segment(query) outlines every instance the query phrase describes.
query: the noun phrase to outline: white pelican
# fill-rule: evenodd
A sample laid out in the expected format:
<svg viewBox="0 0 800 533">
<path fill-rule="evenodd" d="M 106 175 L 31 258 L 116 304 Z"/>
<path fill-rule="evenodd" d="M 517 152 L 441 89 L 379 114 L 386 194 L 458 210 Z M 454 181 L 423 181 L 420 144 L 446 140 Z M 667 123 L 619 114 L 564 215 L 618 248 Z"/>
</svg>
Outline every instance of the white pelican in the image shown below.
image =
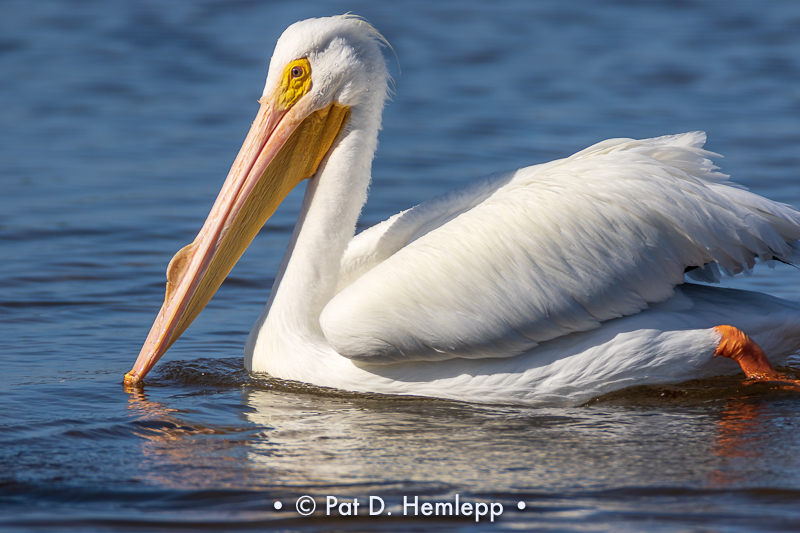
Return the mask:
<svg viewBox="0 0 800 533">
<path fill-rule="evenodd" d="M 252 330 L 245 349 L 245 367 L 280 378 L 347 390 L 506 403 L 579 402 L 610 390 L 634 384 L 680 381 L 739 369 L 718 354 L 738 361 L 749 377 L 779 378 L 752 336 L 777 363 L 800 348 L 800 305 L 761 294 L 684 284 L 684 275 L 713 282 L 722 270 L 733 274 L 752 268 L 756 259 L 790 261 L 800 248 L 800 211 L 741 189 L 716 170 L 703 147 L 705 135 L 698 132 L 643 140 L 619 139 L 603 141 L 568 158 L 484 178 L 403 212 L 355 236 L 356 223 L 366 199 L 388 80 L 380 33 L 353 15 L 300 21 L 284 31 L 275 48 L 257 116 L 205 224 L 194 241 L 177 253 L 168 266 L 166 298 L 126 384 L 138 384 L 204 307 L 247 246 L 289 191 L 308 178 L 303 207 L 265 309 Z"/>
</svg>

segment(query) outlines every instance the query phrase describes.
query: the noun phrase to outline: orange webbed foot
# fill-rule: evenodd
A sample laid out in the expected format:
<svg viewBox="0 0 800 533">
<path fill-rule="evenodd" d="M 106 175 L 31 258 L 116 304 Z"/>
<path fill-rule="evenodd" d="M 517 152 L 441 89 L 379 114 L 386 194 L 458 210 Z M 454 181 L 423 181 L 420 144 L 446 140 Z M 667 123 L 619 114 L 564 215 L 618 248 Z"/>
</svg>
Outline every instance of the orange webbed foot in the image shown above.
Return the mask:
<svg viewBox="0 0 800 533">
<path fill-rule="evenodd" d="M 794 381 L 777 371 L 769 361 L 764 352 L 749 336 L 737 328 L 727 325 L 721 325 L 714 328 L 721 335 L 721 339 L 714 353 L 715 356 L 721 356 L 729 358 L 737 362 L 748 378 L 758 380 L 779 380 Z"/>
</svg>

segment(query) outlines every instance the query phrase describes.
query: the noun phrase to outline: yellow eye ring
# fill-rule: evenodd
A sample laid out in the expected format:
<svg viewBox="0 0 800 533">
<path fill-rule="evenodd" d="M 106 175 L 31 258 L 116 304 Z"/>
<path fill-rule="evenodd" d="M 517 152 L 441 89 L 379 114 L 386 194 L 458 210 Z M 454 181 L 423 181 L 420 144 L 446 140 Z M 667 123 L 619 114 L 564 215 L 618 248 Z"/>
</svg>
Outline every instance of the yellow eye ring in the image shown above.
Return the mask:
<svg viewBox="0 0 800 533">
<path fill-rule="evenodd" d="M 285 68 L 278 96 L 278 109 L 290 109 L 303 96 L 309 92 L 311 88 L 311 64 L 307 58 L 303 58 L 290 62 Z"/>
</svg>

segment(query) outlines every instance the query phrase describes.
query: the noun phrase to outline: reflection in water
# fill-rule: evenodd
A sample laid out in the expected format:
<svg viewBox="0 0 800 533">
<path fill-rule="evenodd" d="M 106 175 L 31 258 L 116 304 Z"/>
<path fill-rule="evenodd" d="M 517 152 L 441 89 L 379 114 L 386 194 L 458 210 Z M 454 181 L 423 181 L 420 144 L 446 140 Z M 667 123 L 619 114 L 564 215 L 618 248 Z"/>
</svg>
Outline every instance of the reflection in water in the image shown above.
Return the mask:
<svg viewBox="0 0 800 533">
<path fill-rule="evenodd" d="M 372 485 L 383 492 L 394 487 L 413 487 L 446 495 L 452 487 L 467 486 L 472 493 L 490 493 L 520 487 L 538 486 L 543 490 L 591 490 L 609 486 L 700 485 L 705 477 L 702 466 L 714 434 L 710 416 L 706 413 L 639 412 L 618 408 L 543 409 L 475 406 L 441 401 L 384 399 L 338 401 L 331 399 L 287 395 L 261 391 L 246 392 L 249 421 L 266 429 L 252 444 L 248 459 L 261 470 L 292 484 L 335 486 L 355 495 L 364 493 Z M 676 442 L 690 445 L 675 447 Z"/>
<path fill-rule="evenodd" d="M 148 400 L 143 388 L 125 386 L 124 391 L 129 394 L 128 406 L 129 410 L 137 413 L 141 418 L 141 420 L 150 420 L 165 416 L 169 413 L 177 412 L 177 409 L 172 409 L 162 405 L 158 402 L 153 402 Z"/>
<path fill-rule="evenodd" d="M 718 433 L 711 452 L 723 459 L 722 465 L 726 468 L 711 471 L 709 479 L 712 485 L 733 485 L 745 481 L 743 469 L 736 468 L 735 462 L 741 461 L 745 463 L 753 461 L 762 455 L 763 451 L 760 441 L 761 422 L 759 418 L 762 414 L 763 408 L 757 404 L 753 404 L 745 399 L 734 399 L 728 401 L 723 409 L 718 422 Z"/>
<path fill-rule="evenodd" d="M 761 406 L 750 404 L 743 400 L 733 400 L 728 403 L 722 413 L 718 424 L 719 432 L 714 449 L 715 453 L 721 457 L 752 457 L 760 454 L 760 450 L 754 444 L 758 439 L 758 431 L 761 426 L 759 419 L 762 410 Z"/>
<path fill-rule="evenodd" d="M 797 470 L 800 462 L 794 449 L 800 437 L 797 431 L 797 424 L 792 422 L 796 417 L 796 402 L 800 388 L 794 374 L 788 375 L 786 381 L 765 383 L 749 382 L 743 387 L 738 398 L 732 398 L 727 401 L 718 417 L 717 432 L 712 452 L 721 459 L 720 468 L 711 472 L 709 480 L 712 485 L 727 486 L 742 486 L 753 485 L 755 480 L 762 486 L 785 482 L 790 486 L 798 485 Z"/>
<path fill-rule="evenodd" d="M 797 395 L 765 382 L 749 385 L 730 377 L 663 388 L 629 389 L 579 408 L 531 408 L 474 405 L 436 400 L 351 394 L 229 372 L 228 363 L 208 360 L 195 366 L 173 363 L 161 376 L 170 386 L 127 390 L 141 453 L 132 465 L 141 481 L 157 489 L 189 490 L 186 501 L 203 501 L 208 513 L 246 512 L 248 517 L 270 521 L 296 518 L 291 502 L 305 493 L 317 499 L 317 514 L 323 520 L 325 495 L 336 495 L 340 500 L 380 495 L 390 510 L 400 511 L 403 496 L 415 496 L 431 501 L 451 501 L 456 493 L 465 501 L 501 501 L 506 507 L 502 523 L 543 524 L 583 519 L 588 508 L 602 521 L 620 513 L 633 519 L 649 519 L 653 512 L 683 514 L 688 505 L 711 520 L 719 508 L 719 489 L 748 495 L 754 486 L 800 486 L 799 435 L 795 432 Z M 513 508 L 520 499 L 526 501 L 526 512 L 517 514 Z M 275 511 L 273 501 L 283 501 L 284 511 Z"/>
<path fill-rule="evenodd" d="M 138 467 L 146 482 L 169 488 L 211 488 L 222 489 L 246 486 L 251 477 L 247 473 L 247 462 L 242 460 L 239 434 L 247 432 L 249 428 L 228 424 L 218 427 L 192 420 L 194 412 L 170 408 L 159 402 L 149 401 L 143 389 L 126 388 L 129 397 L 129 410 L 136 412 L 138 416 L 134 433 L 141 438 L 142 464 Z"/>
</svg>

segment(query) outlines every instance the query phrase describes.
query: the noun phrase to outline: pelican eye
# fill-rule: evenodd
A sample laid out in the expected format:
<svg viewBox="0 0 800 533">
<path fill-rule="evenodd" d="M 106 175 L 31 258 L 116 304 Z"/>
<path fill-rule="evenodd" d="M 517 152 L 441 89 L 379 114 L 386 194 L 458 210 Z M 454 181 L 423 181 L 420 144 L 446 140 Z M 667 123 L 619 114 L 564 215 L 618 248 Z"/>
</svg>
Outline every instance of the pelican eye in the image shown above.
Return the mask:
<svg viewBox="0 0 800 533">
<path fill-rule="evenodd" d="M 279 107 L 283 109 L 291 108 L 301 97 L 308 93 L 311 88 L 311 66 L 308 58 L 303 58 L 290 62 L 285 68 L 280 88 L 279 103 Z"/>
</svg>

